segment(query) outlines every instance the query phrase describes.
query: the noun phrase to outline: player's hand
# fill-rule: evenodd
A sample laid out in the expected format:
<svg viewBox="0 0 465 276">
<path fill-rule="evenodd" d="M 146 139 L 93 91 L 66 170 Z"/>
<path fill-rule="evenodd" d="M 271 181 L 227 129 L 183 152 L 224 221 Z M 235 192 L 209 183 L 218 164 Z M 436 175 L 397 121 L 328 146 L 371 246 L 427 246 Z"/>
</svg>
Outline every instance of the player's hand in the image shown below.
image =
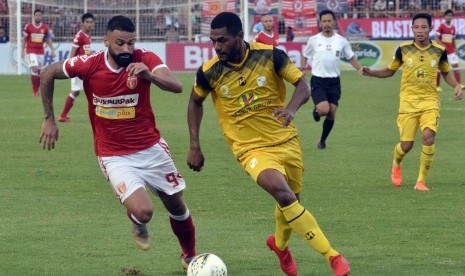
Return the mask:
<svg viewBox="0 0 465 276">
<path fill-rule="evenodd" d="M 454 92 L 454 99 L 457 100 L 461 100 L 463 98 L 463 94 L 462 89 L 460 84 L 456 86 L 454 90 L 455 94 Z"/>
<path fill-rule="evenodd" d="M 127 71 L 129 76 L 137 76 L 142 77 L 148 79 L 150 78 L 151 73 L 148 68 L 144 63 L 138 62 L 140 63 L 133 63 L 129 64 L 126 68 L 126 72 Z"/>
<path fill-rule="evenodd" d="M 54 149 L 56 141 L 58 141 L 59 133 L 58 127 L 54 119 L 44 119 L 44 121 L 42 127 L 42 131 L 40 136 L 39 143 L 43 145 L 43 150 L 47 149 L 49 150 Z"/>
<path fill-rule="evenodd" d="M 205 160 L 202 152 L 200 148 L 191 148 L 188 153 L 187 160 L 187 164 L 191 170 L 192 169 L 194 171 L 199 172 L 203 169 L 204 163 Z"/>
<path fill-rule="evenodd" d="M 277 120 L 281 120 L 283 117 L 284 119 L 282 125 L 282 127 L 287 127 L 293 119 L 295 114 L 287 109 L 283 108 L 278 108 L 273 110 L 272 114 L 275 118 Z"/>
<path fill-rule="evenodd" d="M 370 69 L 368 67 L 364 66 L 362 66 L 359 70 L 358 72 L 363 76 L 370 76 Z"/>
</svg>

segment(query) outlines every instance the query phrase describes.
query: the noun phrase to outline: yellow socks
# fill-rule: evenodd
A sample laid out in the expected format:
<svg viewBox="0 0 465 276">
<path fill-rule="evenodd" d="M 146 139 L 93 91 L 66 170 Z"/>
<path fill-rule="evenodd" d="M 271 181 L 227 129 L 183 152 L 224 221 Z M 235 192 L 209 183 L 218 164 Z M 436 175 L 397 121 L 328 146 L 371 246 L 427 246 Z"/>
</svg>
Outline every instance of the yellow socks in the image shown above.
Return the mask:
<svg viewBox="0 0 465 276">
<path fill-rule="evenodd" d="M 422 152 L 420 158 L 420 166 L 419 173 L 417 181 L 424 181 L 428 175 L 434 158 L 435 152 L 435 146 L 434 144 L 430 146 L 422 145 Z"/>
<path fill-rule="evenodd" d="M 395 146 L 394 151 L 394 161 L 396 165 L 400 165 L 403 159 L 406 154 L 403 150 L 400 143 L 399 143 Z"/>
<path fill-rule="evenodd" d="M 282 212 L 287 222 L 292 229 L 296 232 L 312 247 L 317 251 L 325 256 L 325 257 L 329 262 L 329 257 L 339 255 L 338 252 L 331 248 L 329 242 L 320 228 L 317 222 L 311 213 L 307 210 L 297 201 L 285 207 L 279 208 Z"/>
<path fill-rule="evenodd" d="M 293 231 L 292 229 L 287 222 L 284 216 L 282 211 L 279 209 L 278 205 L 276 205 L 275 210 L 276 231 L 275 232 L 275 242 L 278 249 L 283 250 L 287 247 Z"/>
</svg>

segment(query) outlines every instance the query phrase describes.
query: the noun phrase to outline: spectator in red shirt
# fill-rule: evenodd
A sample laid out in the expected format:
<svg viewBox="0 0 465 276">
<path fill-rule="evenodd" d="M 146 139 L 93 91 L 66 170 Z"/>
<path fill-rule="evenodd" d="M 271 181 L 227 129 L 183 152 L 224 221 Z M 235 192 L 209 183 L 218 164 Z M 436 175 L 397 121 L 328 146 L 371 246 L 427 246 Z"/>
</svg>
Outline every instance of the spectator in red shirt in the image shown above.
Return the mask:
<svg viewBox="0 0 465 276">
<path fill-rule="evenodd" d="M 261 21 L 263 25 L 264 29 L 257 34 L 254 39 L 254 42 L 257 42 L 270 45 L 276 46 L 278 45 L 279 35 L 278 33 L 274 31 L 274 20 L 272 16 L 270 15 L 264 15 L 261 17 Z"/>
</svg>

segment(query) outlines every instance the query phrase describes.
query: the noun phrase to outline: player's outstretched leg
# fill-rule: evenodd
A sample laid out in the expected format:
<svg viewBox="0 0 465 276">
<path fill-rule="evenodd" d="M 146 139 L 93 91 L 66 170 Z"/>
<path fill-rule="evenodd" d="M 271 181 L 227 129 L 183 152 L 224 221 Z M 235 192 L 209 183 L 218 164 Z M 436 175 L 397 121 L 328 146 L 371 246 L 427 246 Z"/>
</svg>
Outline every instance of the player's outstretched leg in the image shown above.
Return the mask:
<svg viewBox="0 0 465 276">
<path fill-rule="evenodd" d="M 335 276 L 345 276 L 350 274 L 350 268 L 349 264 L 342 255 L 332 248 L 329 242 L 319 226 L 316 220 L 311 213 L 307 210 L 297 201 L 285 207 L 279 207 L 292 229 L 300 235 L 307 243 L 309 245 L 318 252 L 321 253 L 330 264 Z"/>
<path fill-rule="evenodd" d="M 170 224 L 173 232 L 177 237 L 181 247 L 182 251 L 180 257 L 181 261 L 181 265 L 184 270 L 187 270 L 189 264 L 196 254 L 196 250 L 195 245 L 196 245 L 195 234 L 195 227 L 191 216 L 187 208 L 186 214 L 179 216 L 175 216 L 170 214 Z"/>
</svg>

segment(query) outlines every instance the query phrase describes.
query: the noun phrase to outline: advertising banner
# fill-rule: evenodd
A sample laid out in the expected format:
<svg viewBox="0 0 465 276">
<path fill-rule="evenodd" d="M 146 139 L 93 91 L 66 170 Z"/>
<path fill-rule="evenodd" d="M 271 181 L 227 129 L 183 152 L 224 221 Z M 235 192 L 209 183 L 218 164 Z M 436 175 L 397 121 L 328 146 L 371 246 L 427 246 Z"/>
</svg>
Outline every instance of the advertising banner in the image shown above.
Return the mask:
<svg viewBox="0 0 465 276">
<path fill-rule="evenodd" d="M 284 19 L 285 26 L 291 26 L 295 35 L 298 36 L 314 35 L 314 34 L 318 33 L 317 13 L 316 4 L 315 0 L 283 0 L 282 5 L 282 15 Z"/>
<path fill-rule="evenodd" d="M 412 20 L 411 18 L 372 18 L 370 19 L 338 19 L 338 32 L 350 40 L 360 40 L 364 39 L 371 40 L 404 40 L 413 39 L 413 34 L 411 30 Z M 457 38 L 465 38 L 465 16 L 460 16 L 456 15 L 452 21 L 452 24 L 457 28 Z M 434 37 L 436 29 L 445 19 L 442 17 L 435 17 L 433 20 L 433 29 L 429 37 Z"/>
</svg>

